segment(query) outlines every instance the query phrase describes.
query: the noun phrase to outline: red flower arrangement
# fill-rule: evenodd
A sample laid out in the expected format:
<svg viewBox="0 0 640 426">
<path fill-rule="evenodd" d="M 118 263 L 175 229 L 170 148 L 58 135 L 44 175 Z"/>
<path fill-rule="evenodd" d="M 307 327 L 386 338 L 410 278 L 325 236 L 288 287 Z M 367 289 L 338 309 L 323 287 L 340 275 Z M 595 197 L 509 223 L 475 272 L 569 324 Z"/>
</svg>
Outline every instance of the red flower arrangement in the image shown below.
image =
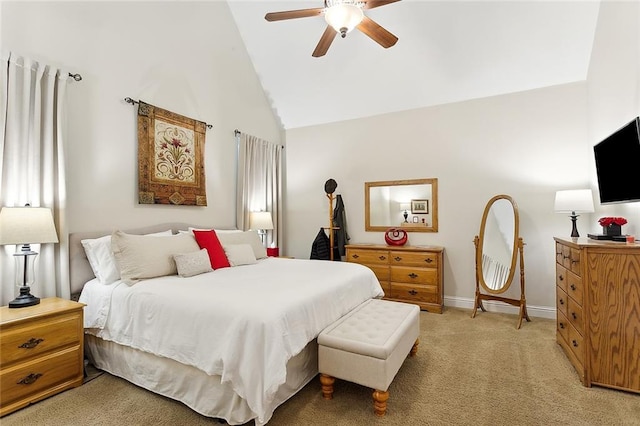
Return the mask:
<svg viewBox="0 0 640 426">
<path fill-rule="evenodd" d="M 604 217 L 599 219 L 599 224 L 604 227 L 608 227 L 612 225 L 616 225 L 621 226 L 627 223 L 626 219 L 622 217 Z"/>
</svg>

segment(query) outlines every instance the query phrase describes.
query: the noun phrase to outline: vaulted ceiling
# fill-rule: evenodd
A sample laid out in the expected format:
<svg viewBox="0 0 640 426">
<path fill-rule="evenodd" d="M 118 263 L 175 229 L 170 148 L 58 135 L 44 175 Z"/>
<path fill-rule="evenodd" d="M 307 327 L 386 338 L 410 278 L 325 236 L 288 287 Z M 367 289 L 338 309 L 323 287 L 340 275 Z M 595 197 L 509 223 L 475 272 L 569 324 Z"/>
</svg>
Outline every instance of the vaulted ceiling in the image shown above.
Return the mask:
<svg viewBox="0 0 640 426">
<path fill-rule="evenodd" d="M 533 89 L 585 80 L 599 11 L 599 1 L 524 1 L 520 0 L 498 1 L 444 1 L 404 0 L 366 11 L 366 15 L 399 38 L 395 46 L 385 49 L 358 30 L 353 30 L 343 39 L 337 36 L 324 57 L 314 58 L 312 53 L 327 25 L 323 16 L 268 22 L 263 18 L 269 12 L 323 7 L 323 0 L 276 1 L 272 0 L 227 0 L 231 11 L 262 85 L 283 127 L 288 129 L 357 118 Z"/>
</svg>

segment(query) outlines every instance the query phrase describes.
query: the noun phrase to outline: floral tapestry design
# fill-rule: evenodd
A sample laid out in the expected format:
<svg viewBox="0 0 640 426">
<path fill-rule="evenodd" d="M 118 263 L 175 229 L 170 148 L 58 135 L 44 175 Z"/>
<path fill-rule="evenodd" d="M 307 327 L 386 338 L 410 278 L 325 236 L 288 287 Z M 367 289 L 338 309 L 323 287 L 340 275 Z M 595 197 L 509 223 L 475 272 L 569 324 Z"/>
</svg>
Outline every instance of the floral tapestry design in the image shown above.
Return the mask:
<svg viewBox="0 0 640 426">
<path fill-rule="evenodd" d="M 139 101 L 138 114 L 138 160 L 139 188 L 138 203 L 143 204 L 161 204 L 206 206 L 205 178 L 203 157 L 206 127 L 205 123 Z"/>
</svg>

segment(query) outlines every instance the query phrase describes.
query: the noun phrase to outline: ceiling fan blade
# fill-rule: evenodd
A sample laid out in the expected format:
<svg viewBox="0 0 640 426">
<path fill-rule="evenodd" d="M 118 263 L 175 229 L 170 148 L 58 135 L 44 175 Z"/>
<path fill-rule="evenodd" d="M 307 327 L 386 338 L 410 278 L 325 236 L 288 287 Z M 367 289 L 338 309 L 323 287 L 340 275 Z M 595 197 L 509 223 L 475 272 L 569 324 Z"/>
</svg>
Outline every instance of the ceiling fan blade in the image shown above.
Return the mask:
<svg viewBox="0 0 640 426">
<path fill-rule="evenodd" d="M 323 13 L 324 8 L 314 8 L 310 9 L 305 9 L 286 11 L 266 13 L 265 18 L 269 22 L 275 21 L 308 17 L 312 17 L 317 16 Z"/>
<path fill-rule="evenodd" d="M 394 35 L 366 16 L 365 16 L 361 22 L 356 28 L 385 48 L 388 48 L 396 44 L 398 38 Z"/>
<path fill-rule="evenodd" d="M 362 8 L 366 10 L 376 8 L 382 6 L 400 1 L 401 0 L 367 0 L 369 1 L 365 1 L 365 6 Z"/>
<path fill-rule="evenodd" d="M 327 25 L 327 26 L 316 47 L 312 55 L 314 57 L 319 57 L 324 56 L 327 52 L 337 33 L 331 26 Z"/>
</svg>

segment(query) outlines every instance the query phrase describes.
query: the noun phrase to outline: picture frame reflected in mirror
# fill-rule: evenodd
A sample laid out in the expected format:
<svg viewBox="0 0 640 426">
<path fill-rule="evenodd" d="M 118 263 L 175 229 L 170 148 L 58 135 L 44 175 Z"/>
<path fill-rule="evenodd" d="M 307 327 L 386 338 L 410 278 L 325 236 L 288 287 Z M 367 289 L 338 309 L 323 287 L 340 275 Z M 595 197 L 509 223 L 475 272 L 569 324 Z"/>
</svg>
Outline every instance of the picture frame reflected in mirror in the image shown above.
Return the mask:
<svg viewBox="0 0 640 426">
<path fill-rule="evenodd" d="M 414 214 L 428 214 L 429 212 L 429 200 L 423 199 L 412 199 L 411 202 L 411 213 Z"/>
</svg>

